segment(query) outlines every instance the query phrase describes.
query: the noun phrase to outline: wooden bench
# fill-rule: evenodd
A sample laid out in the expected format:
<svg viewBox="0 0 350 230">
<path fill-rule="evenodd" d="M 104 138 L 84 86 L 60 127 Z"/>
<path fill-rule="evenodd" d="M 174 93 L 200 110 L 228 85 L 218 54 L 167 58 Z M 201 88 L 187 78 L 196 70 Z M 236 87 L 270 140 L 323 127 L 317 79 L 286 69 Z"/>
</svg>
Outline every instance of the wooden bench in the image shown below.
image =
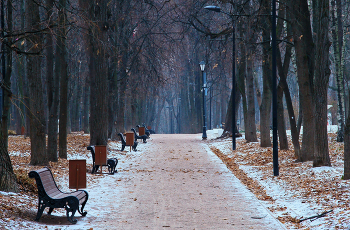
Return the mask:
<svg viewBox="0 0 350 230">
<path fill-rule="evenodd" d="M 42 215 L 45 208 L 49 206 L 49 211 L 48 213 L 50 216 L 54 208 L 65 208 L 68 220 L 74 224 L 78 221 L 74 217 L 76 211 L 78 211 L 82 216 L 86 216 L 87 212 L 82 212 L 87 202 L 88 198 L 88 193 L 84 190 L 79 190 L 69 193 L 65 193 L 59 190 L 53 177 L 52 173 L 49 168 L 46 167 L 35 171 L 32 171 L 28 174 L 30 178 L 35 178 L 38 190 L 38 211 L 35 220 L 38 221 Z M 79 205 L 82 207 L 79 210 Z"/>
</svg>

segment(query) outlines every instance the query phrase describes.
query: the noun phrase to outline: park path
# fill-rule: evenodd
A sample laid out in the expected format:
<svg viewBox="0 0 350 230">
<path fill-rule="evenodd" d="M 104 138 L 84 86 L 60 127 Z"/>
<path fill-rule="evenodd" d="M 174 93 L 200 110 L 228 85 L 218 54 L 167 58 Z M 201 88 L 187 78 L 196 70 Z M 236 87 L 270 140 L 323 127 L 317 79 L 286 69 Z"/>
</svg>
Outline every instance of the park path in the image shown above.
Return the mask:
<svg viewBox="0 0 350 230">
<path fill-rule="evenodd" d="M 91 199 L 99 199 L 99 207 L 86 207 L 90 209 L 97 209 L 101 210 L 97 216 L 88 215 L 80 221 L 89 222 L 93 229 L 187 229 L 270 229 L 284 229 L 283 225 L 272 217 L 269 212 L 260 203 L 241 183 L 203 142 L 199 134 L 154 134 L 147 143 L 140 143 L 137 149 L 145 149 L 141 152 L 129 152 L 118 164 L 119 172 L 113 176 L 104 177 L 103 183 L 109 183 L 108 187 L 104 186 L 99 195 L 91 194 Z"/>
</svg>

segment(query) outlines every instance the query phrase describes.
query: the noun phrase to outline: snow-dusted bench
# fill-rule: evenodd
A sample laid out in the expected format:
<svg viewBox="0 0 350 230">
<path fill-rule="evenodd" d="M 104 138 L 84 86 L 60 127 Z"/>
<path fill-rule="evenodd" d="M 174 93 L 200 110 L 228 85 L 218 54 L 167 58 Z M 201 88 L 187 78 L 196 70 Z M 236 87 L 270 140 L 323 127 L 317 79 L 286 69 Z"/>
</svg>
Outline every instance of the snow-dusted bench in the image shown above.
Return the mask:
<svg viewBox="0 0 350 230">
<path fill-rule="evenodd" d="M 45 208 L 49 206 L 49 215 L 51 214 L 54 208 L 65 208 L 67 215 L 68 221 L 74 224 L 78 221 L 74 217 L 76 210 L 84 217 L 88 212 L 82 212 L 88 199 L 88 193 L 84 190 L 79 190 L 69 193 L 65 193 L 59 190 L 53 177 L 52 173 L 49 168 L 46 167 L 35 171 L 32 171 L 28 174 L 30 178 L 35 178 L 38 190 L 38 210 L 37 215 L 35 220 L 38 221 L 42 215 Z M 79 210 L 79 205 L 82 207 Z"/>
</svg>

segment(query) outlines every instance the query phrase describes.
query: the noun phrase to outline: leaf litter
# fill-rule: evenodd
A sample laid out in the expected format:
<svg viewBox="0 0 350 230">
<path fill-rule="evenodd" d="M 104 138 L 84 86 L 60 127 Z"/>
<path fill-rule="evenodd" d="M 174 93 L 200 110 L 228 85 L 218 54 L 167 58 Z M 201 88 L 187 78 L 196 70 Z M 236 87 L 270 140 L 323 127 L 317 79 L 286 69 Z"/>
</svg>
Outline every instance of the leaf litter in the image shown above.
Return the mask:
<svg viewBox="0 0 350 230">
<path fill-rule="evenodd" d="M 343 170 L 343 143 L 336 142 L 336 134 L 329 134 L 329 149 L 332 167 L 324 167 L 312 168 L 312 162 L 297 163 L 294 154 L 293 147 L 290 143 L 289 150 L 279 150 L 279 177 L 273 177 L 272 156 L 272 148 L 261 148 L 258 143 L 248 143 L 242 138 L 237 138 L 237 151 L 232 151 L 230 138 L 209 140 L 207 143 L 212 151 L 219 157 L 241 182 L 269 209 L 272 214 L 288 228 L 293 229 L 348 229 L 350 224 L 349 198 L 350 194 L 350 181 L 342 180 Z M 36 216 L 37 206 L 36 186 L 34 180 L 28 178 L 28 172 L 43 167 L 30 165 L 30 139 L 22 136 L 9 136 L 9 151 L 12 163 L 21 192 L 17 194 L 0 192 L 0 226 L 6 226 L 11 223 L 13 228 L 26 229 L 26 223 L 19 219 L 30 221 Z M 67 139 L 69 159 L 75 157 L 87 159 L 87 168 L 91 168 L 92 164 L 90 151 L 85 150 L 90 140 L 88 135 L 80 132 L 69 134 Z M 50 162 L 50 166 L 58 186 L 64 191 L 68 190 L 67 185 L 61 181 L 68 181 L 68 160 L 59 158 L 58 162 Z M 299 222 L 301 220 L 330 210 L 334 210 L 321 218 Z M 113 150 L 120 149 L 118 142 L 109 142 L 108 147 Z M 87 183 L 98 183 L 99 176 L 92 180 Z M 123 151 L 117 154 L 126 155 Z"/>
<path fill-rule="evenodd" d="M 244 138 L 238 138 L 236 151 L 232 151 L 232 139 L 228 138 L 220 138 L 212 140 L 209 144 L 210 149 L 219 157 L 234 174 L 271 212 L 275 217 L 287 227 L 293 229 L 349 229 L 350 225 L 350 212 L 349 208 L 350 196 L 350 181 L 342 179 L 344 163 L 343 160 L 343 143 L 336 142 L 336 134 L 329 132 L 329 150 L 332 167 L 320 167 L 314 168 L 311 161 L 302 163 L 296 161 L 292 144 L 289 145 L 289 150 L 279 150 L 279 176 L 273 176 L 273 169 L 272 148 L 262 148 L 258 142 L 251 143 L 247 143 Z M 317 215 L 327 213 L 317 218 L 309 219 L 300 223 L 300 220 Z"/>
</svg>

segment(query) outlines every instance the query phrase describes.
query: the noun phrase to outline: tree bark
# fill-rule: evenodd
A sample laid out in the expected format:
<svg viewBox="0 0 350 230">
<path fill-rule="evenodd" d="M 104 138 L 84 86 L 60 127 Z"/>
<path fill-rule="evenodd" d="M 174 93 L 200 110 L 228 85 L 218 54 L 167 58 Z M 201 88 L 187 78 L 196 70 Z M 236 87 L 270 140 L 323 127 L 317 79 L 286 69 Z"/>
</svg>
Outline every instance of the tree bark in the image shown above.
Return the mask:
<svg viewBox="0 0 350 230">
<path fill-rule="evenodd" d="M 90 133 L 89 125 L 90 115 L 89 117 L 90 105 L 90 78 L 87 76 L 85 76 L 84 86 L 83 93 L 83 98 L 82 119 L 82 128 L 85 134 L 86 133 Z M 84 22 L 80 25 L 84 28 L 85 32 L 82 37 L 83 41 L 84 44 L 86 48 L 85 53 L 87 57 L 91 57 L 92 55 L 91 51 L 92 49 L 90 45 L 89 46 L 90 38 L 88 33 L 89 29 L 88 23 Z M 87 18 L 89 18 L 89 9 L 90 1 L 83 0 L 79 0 L 79 7 L 83 10 L 82 15 Z"/>
<path fill-rule="evenodd" d="M 27 73 L 29 85 L 29 89 L 30 127 L 31 149 L 31 159 L 30 164 L 35 165 L 48 165 L 48 161 L 46 147 L 46 138 L 45 134 L 46 128 L 46 123 L 44 111 L 43 90 L 40 65 L 41 61 L 41 57 L 38 55 L 29 55 L 27 58 Z M 26 1 L 26 30 L 29 31 L 35 30 L 40 31 L 40 22 L 39 7 L 34 1 Z M 42 34 L 38 33 L 33 33 L 28 36 L 26 49 L 31 51 L 33 53 L 39 54 L 42 48 Z"/>
<path fill-rule="evenodd" d="M 54 73 L 54 66 L 53 62 L 54 58 L 53 51 L 53 34 L 48 32 L 46 39 L 46 52 L 47 60 L 46 58 L 47 66 L 47 73 L 46 71 L 47 79 L 47 83 L 48 105 L 48 114 L 49 112 L 48 121 L 48 137 L 47 152 L 49 161 L 57 162 L 58 160 L 57 148 L 58 122 L 58 117 L 59 95 L 59 84 L 58 75 Z M 50 26 L 52 24 L 53 10 L 53 0 L 49 0 L 46 2 L 48 11 L 47 14 L 47 19 Z M 59 66 L 56 67 L 59 68 Z"/>
<path fill-rule="evenodd" d="M 262 30 L 263 46 L 262 44 L 263 50 L 262 66 L 263 78 L 263 86 L 262 99 L 260 109 L 260 126 L 261 144 L 260 142 L 261 147 L 271 147 L 270 131 L 271 119 L 271 112 L 272 96 L 271 87 L 272 83 L 270 78 L 271 74 L 270 61 L 271 56 L 270 53 L 270 23 L 269 18 L 263 17 L 261 22 Z M 263 0 L 261 4 L 262 6 L 262 14 L 270 14 L 270 0 Z"/>
<path fill-rule="evenodd" d="M 298 160 L 303 162 L 313 160 L 314 158 L 315 123 L 314 116 L 314 110 L 315 112 L 313 94 L 314 58 L 314 45 L 312 35 L 310 19 L 310 13 L 309 13 L 307 0 L 298 0 L 292 3 L 291 2 L 293 11 L 292 24 L 294 35 L 293 34 L 296 56 L 297 72 L 299 88 L 300 102 L 303 119 L 303 125 L 302 148 Z"/>
<path fill-rule="evenodd" d="M 338 123 L 337 142 L 344 142 L 344 120 L 346 116 L 345 113 L 344 77 L 342 69 L 342 62 L 344 58 L 342 54 L 343 46 L 342 10 L 340 5 L 342 1 L 338 0 L 332 0 L 332 20 L 333 24 L 332 27 L 333 47 L 335 71 L 337 90 L 338 104 Z"/>
<path fill-rule="evenodd" d="M 68 113 L 68 83 L 67 60 L 66 35 L 66 0 L 60 0 L 59 3 L 58 19 L 59 23 L 56 53 L 56 74 L 59 79 L 60 83 L 60 95 L 59 124 L 59 157 L 67 160 L 67 135 Z"/>
<path fill-rule="evenodd" d="M 92 25 L 90 33 L 90 45 L 92 48 L 92 55 L 90 58 L 90 62 L 89 66 L 91 83 L 90 106 L 90 145 L 107 145 L 108 139 L 108 108 L 107 104 L 108 100 L 105 92 L 108 87 L 107 65 L 106 52 L 106 47 L 103 46 L 107 43 L 107 32 L 108 28 L 107 17 L 107 2 L 103 1 L 99 3 L 92 3 L 91 6 L 93 10 L 90 11 L 90 18 L 97 23 Z"/>
<path fill-rule="evenodd" d="M 11 192 L 20 192 L 16 182 L 16 176 L 13 170 L 12 164 L 9 155 L 7 146 L 8 128 L 7 124 L 8 110 L 6 107 L 9 107 L 9 96 L 10 91 L 5 91 L 4 94 L 5 99 L 4 100 L 4 109 L 3 111 L 4 115 L 0 125 L 1 125 L 0 146 L 0 191 Z M 5 60 L 4 66 L 7 62 L 6 72 L 1 74 L 5 74 L 4 79 L 5 86 L 10 87 L 10 79 L 12 68 L 12 55 L 9 49 L 6 53 L 7 58 Z M 8 19 L 8 32 L 11 33 L 12 31 L 12 6 L 11 2 L 8 2 L 8 15 L 7 21 Z M 1 55 L 5 55 L 4 53 Z M 3 118 L 6 117 L 6 119 Z"/>
<path fill-rule="evenodd" d="M 285 97 L 286 103 L 287 108 L 289 117 L 289 121 L 291 129 L 291 133 L 293 146 L 294 147 L 295 157 L 298 158 L 300 153 L 299 133 L 297 127 L 296 120 L 291 97 L 288 85 L 286 79 L 286 73 L 288 70 L 289 65 L 291 56 L 291 47 L 287 46 L 285 54 L 284 64 L 282 65 L 280 50 L 281 49 L 277 49 L 277 64 L 280 81 L 281 86 L 282 86 Z"/>
<path fill-rule="evenodd" d="M 248 107 L 246 89 L 246 84 L 247 84 L 247 90 L 249 90 L 248 87 L 248 82 L 246 83 L 247 73 L 247 52 L 245 48 L 245 45 L 242 41 L 240 44 L 241 57 L 237 65 L 238 67 L 238 72 L 236 84 L 236 88 L 237 88 L 236 92 L 240 94 L 242 98 L 243 117 L 244 117 L 245 138 L 248 142 L 252 141 L 252 131 L 250 125 L 248 121 L 249 120 Z M 230 102 L 230 106 L 229 108 L 230 114 L 229 119 L 226 124 L 227 124 L 228 131 L 229 129 L 234 135 L 235 131 L 231 130 L 232 124 L 231 126 L 232 118 L 232 105 Z M 239 29 L 241 38 L 242 37 L 244 37 L 243 29 L 242 24 L 239 24 Z M 238 111 L 238 104 L 237 103 L 234 110 Z M 255 116 L 253 116 L 254 121 L 255 120 Z M 235 120 L 235 127 L 237 123 Z M 237 116 L 235 116 L 235 117 L 237 121 Z M 232 99 L 229 100 L 232 101 Z"/>
<path fill-rule="evenodd" d="M 255 117 L 256 113 L 255 108 L 255 100 L 254 79 L 254 72 L 253 74 L 254 63 L 253 59 L 254 53 L 254 49 L 255 47 L 251 45 L 248 45 L 248 49 L 247 54 L 248 52 L 247 61 L 247 73 L 246 77 L 247 97 L 247 119 L 245 119 L 246 135 L 246 140 L 250 142 L 257 142 L 256 125 Z M 256 36 L 251 36 L 252 34 L 253 33 L 248 33 L 249 38 L 250 37 L 255 37 Z"/>
<path fill-rule="evenodd" d="M 350 116 L 348 116 L 346 120 L 344 136 L 344 179 L 346 180 L 350 179 Z"/>
<path fill-rule="evenodd" d="M 315 119 L 316 125 L 315 134 L 315 149 L 313 165 L 314 167 L 323 166 L 331 166 L 328 145 L 327 122 L 327 100 L 328 96 L 327 92 L 328 88 L 330 72 L 329 50 L 330 44 L 328 36 L 329 22 L 329 0 L 321 0 L 314 4 L 314 34 L 316 35 L 315 44 L 315 61 L 317 64 L 315 67 Z"/>
<path fill-rule="evenodd" d="M 123 134 L 126 130 L 125 129 L 125 119 L 124 115 L 125 111 L 125 100 L 126 96 L 125 93 L 127 82 L 126 75 L 127 74 L 122 72 L 122 77 L 118 82 L 118 108 L 116 112 L 117 114 L 116 127 L 117 133 L 118 133 L 122 132 Z"/>
<path fill-rule="evenodd" d="M 8 147 L 8 132 L 9 116 L 11 105 L 11 100 L 12 94 L 11 89 L 11 85 L 12 63 L 12 53 L 10 48 L 9 47 L 5 47 L 5 57 L 6 69 L 5 74 L 3 78 L 4 86 L 2 87 L 3 95 L 3 105 L 2 124 L 1 129 L 2 127 L 1 139 L 2 137 L 6 148 Z M 12 28 L 12 9 L 13 7 L 11 2 L 9 0 L 7 8 L 7 35 L 10 37 L 5 40 L 10 44 L 12 44 L 11 38 Z"/>
<path fill-rule="evenodd" d="M 288 148 L 288 141 L 286 131 L 285 120 L 284 116 L 283 97 L 283 89 L 280 83 L 279 84 L 277 87 L 277 107 L 278 121 L 277 125 L 278 133 L 280 148 L 282 150 L 287 150 Z"/>
<path fill-rule="evenodd" d="M 16 176 L 14 173 L 10 157 L 4 142 L 3 143 L 3 139 L 0 138 L 0 191 L 11 192 L 19 192 L 19 190 L 16 180 L 17 182 Z"/>
</svg>

